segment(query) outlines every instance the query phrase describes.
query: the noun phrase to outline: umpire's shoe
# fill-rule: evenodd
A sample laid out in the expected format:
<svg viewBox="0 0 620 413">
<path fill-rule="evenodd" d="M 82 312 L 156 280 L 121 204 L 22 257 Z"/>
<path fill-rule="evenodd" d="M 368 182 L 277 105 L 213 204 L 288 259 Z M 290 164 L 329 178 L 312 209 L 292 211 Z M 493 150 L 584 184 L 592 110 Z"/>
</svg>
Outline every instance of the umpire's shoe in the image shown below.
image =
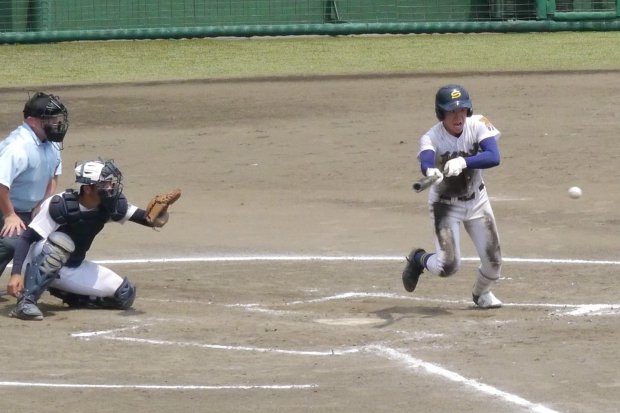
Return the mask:
<svg viewBox="0 0 620 413">
<path fill-rule="evenodd" d="M 406 258 L 407 263 L 402 275 L 402 279 L 405 290 L 409 292 L 413 292 L 417 285 L 420 275 L 423 273 L 424 267 L 423 265 L 415 260 L 415 255 L 419 253 L 424 254 L 427 252 L 423 249 L 413 249 L 410 253 Z"/>
</svg>

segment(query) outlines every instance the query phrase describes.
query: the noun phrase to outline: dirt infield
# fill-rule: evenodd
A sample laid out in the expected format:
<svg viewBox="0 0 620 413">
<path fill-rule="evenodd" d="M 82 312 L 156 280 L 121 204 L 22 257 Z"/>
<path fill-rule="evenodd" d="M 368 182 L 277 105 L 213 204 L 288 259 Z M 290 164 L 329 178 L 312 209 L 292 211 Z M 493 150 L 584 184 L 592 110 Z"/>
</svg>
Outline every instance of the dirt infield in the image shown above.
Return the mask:
<svg viewBox="0 0 620 413">
<path fill-rule="evenodd" d="M 3 332 L 3 361 L 0 376 L 0 411 L 71 412 L 343 412 L 617 412 L 620 405 L 620 300 L 617 169 L 619 162 L 618 73 L 503 76 L 351 78 L 75 87 L 53 89 L 68 105 L 72 124 L 65 143 L 63 187 L 71 186 L 73 163 L 98 156 L 114 158 L 124 173 L 125 192 L 131 202 L 143 206 L 153 193 L 181 186 L 184 195 L 173 207 L 170 224 L 158 233 L 135 225 L 109 226 L 97 240 L 89 254 L 137 283 L 139 296 L 131 312 L 70 310 L 46 293 L 41 302 L 46 318 L 40 322 L 23 322 L 7 317 L 15 299 L 0 296 L 0 328 Z M 501 131 L 502 165 L 484 175 L 500 229 L 505 265 L 495 293 L 507 306 L 486 312 L 472 307 L 470 293 L 477 267 L 470 239 L 463 238 L 464 267 L 448 280 L 424 275 L 414 295 L 404 292 L 400 278 L 406 252 L 413 246 L 432 247 L 425 194 L 416 194 L 409 188 L 419 174 L 416 156 L 418 137 L 434 123 L 434 92 L 442 83 L 461 82 L 471 91 L 476 112 L 485 114 Z M 4 135 L 18 124 L 26 92 L 5 89 L 0 104 L 0 127 Z M 585 191 L 581 200 L 569 199 L 567 189 L 575 184 Z"/>
</svg>

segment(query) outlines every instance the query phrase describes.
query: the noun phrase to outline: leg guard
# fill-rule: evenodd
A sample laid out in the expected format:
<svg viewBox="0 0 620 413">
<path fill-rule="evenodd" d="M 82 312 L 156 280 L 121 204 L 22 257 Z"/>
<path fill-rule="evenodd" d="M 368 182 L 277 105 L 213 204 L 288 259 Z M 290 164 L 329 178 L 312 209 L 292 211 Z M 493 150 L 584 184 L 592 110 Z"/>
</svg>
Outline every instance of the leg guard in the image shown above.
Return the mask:
<svg viewBox="0 0 620 413">
<path fill-rule="evenodd" d="M 62 299 L 64 303 L 73 308 L 108 309 L 118 309 L 125 310 L 131 307 L 136 297 L 136 287 L 125 278 L 112 297 L 97 297 L 77 294 L 60 290 L 56 288 L 49 288 L 50 294 L 58 298 Z"/>
<path fill-rule="evenodd" d="M 135 300 L 137 289 L 133 284 L 129 282 L 127 278 L 124 278 L 123 283 L 119 287 L 115 293 L 112 299 L 115 301 L 119 308 L 124 310 L 130 308 Z"/>
<path fill-rule="evenodd" d="M 31 319 L 40 320 L 44 317 L 36 304 L 41 295 L 46 291 L 49 285 L 54 279 L 58 277 L 58 273 L 69 257 L 75 247 L 73 242 L 69 236 L 63 233 L 57 232 L 53 232 L 48 238 L 43 245 L 40 253 L 32 259 L 31 263 L 27 263 L 24 278 L 24 290 L 19 298 L 15 310 L 10 314 L 21 319 Z"/>
</svg>

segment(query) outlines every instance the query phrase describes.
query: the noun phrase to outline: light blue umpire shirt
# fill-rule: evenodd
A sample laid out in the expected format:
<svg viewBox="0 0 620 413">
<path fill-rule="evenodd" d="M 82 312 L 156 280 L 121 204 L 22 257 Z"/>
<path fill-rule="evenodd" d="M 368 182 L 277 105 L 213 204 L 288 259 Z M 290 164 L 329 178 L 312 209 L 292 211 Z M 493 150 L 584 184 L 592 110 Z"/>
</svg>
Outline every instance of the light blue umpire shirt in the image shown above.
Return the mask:
<svg viewBox="0 0 620 413">
<path fill-rule="evenodd" d="M 55 176 L 62 173 L 62 162 L 58 144 L 49 141 L 41 142 L 28 124 L 24 122 L 6 138 L 0 142 L 0 184 L 9 188 L 11 201 L 16 212 L 31 212 L 43 198 L 50 180 Z"/>
</svg>

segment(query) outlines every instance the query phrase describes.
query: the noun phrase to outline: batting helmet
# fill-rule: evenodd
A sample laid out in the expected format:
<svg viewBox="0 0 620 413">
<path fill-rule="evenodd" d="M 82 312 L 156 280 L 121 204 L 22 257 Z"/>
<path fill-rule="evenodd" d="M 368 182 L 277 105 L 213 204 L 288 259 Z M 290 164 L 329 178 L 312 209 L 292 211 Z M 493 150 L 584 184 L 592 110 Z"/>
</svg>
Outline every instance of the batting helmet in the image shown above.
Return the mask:
<svg viewBox="0 0 620 413">
<path fill-rule="evenodd" d="M 468 108 L 467 117 L 472 116 L 473 112 L 472 103 L 468 92 L 463 86 L 455 84 L 452 84 L 441 87 L 437 92 L 435 102 L 435 109 L 438 120 L 443 121 L 446 112 L 452 111 L 461 108 Z"/>
<path fill-rule="evenodd" d="M 64 104 L 62 104 L 57 96 L 48 94 L 42 92 L 38 92 L 29 98 L 24 107 L 23 114 L 25 119 L 29 117 L 39 118 L 43 120 L 43 129 L 46 135 L 47 139 L 53 142 L 62 142 L 69 126 L 68 112 Z M 55 118 L 61 118 L 56 120 Z"/>
</svg>

